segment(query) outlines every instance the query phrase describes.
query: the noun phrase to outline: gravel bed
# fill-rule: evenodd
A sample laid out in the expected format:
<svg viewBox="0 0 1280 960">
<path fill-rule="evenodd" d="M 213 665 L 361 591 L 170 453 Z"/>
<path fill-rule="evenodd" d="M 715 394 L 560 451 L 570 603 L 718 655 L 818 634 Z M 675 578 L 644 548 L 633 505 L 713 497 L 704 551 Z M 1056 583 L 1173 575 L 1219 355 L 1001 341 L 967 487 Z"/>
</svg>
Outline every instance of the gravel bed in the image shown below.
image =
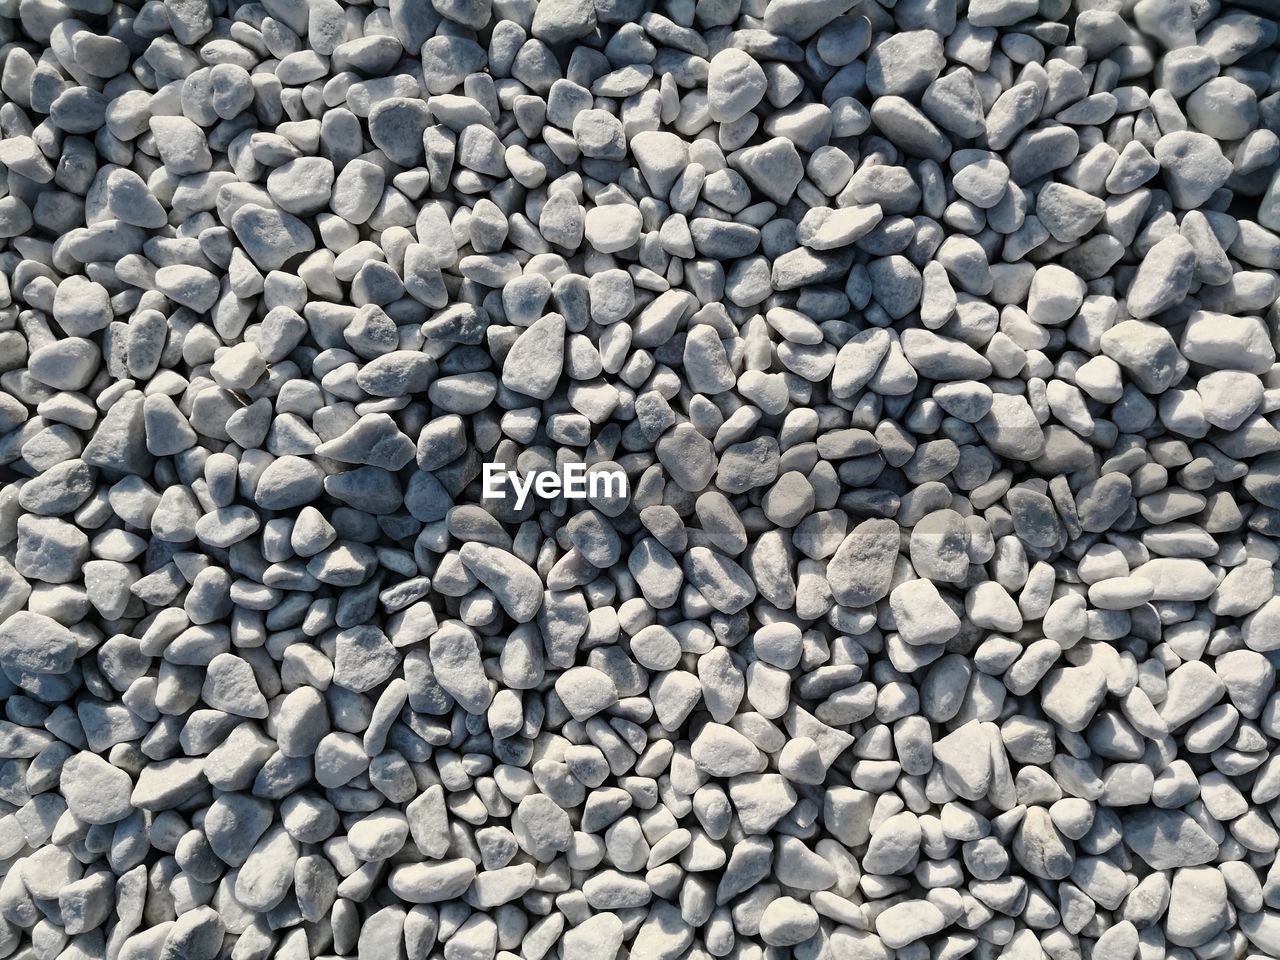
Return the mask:
<svg viewBox="0 0 1280 960">
<path fill-rule="evenodd" d="M 1280 957 L 1280 610 L 1275 567 L 1280 555 L 1280 4 L 1273 0 L 609 0 L 0 0 L 0 956 L 24 960 L 1206 960 Z"/>
</svg>

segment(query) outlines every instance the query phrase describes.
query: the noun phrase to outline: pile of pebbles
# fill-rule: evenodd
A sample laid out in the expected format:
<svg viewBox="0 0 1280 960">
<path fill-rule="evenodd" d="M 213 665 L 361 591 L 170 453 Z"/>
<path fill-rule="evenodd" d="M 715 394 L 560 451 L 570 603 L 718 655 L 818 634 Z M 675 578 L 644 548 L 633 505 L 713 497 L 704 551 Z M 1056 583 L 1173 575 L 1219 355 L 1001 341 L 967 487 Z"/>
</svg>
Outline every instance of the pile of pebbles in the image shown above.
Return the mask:
<svg viewBox="0 0 1280 960">
<path fill-rule="evenodd" d="M 0 955 L 28 960 L 515 960 L 961 960 L 1195 960 L 1280 955 L 1280 597 L 1280 372 L 1280 55 L 1276 0 L 389 0 L 389 6 L 326 0 L 4 0 L 0 29 Z M 577 465 L 629 481 L 586 497 L 485 495 L 486 463 L 529 476 Z"/>
</svg>

